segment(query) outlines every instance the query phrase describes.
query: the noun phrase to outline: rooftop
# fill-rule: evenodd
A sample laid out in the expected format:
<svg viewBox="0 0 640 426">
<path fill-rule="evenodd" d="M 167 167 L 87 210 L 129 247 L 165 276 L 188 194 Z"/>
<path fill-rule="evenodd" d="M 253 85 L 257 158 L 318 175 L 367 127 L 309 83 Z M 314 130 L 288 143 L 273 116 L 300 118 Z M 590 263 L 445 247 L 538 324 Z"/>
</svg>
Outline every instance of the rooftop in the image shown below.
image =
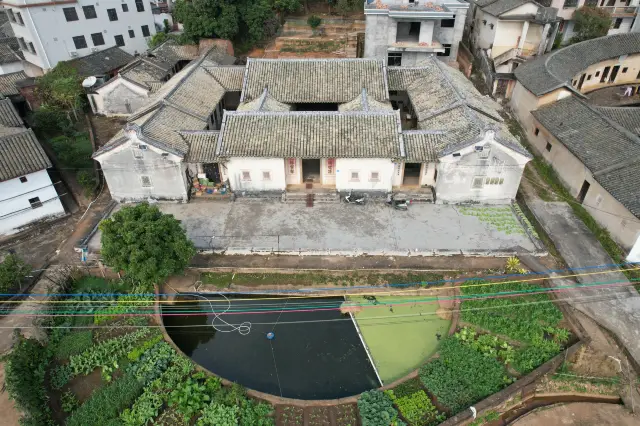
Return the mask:
<svg viewBox="0 0 640 426">
<path fill-rule="evenodd" d="M 376 59 L 255 59 L 249 58 L 247 62 L 247 70 L 242 93 L 241 100 L 245 102 L 261 96 L 266 86 L 270 94 L 277 100 L 284 103 L 344 103 L 353 100 L 365 88 L 370 97 L 380 101 L 388 100 L 388 91 L 385 78 L 386 68 L 384 61 Z"/>
<path fill-rule="evenodd" d="M 24 126 L 23 122 L 14 106 L 13 105 L 10 99 L 5 98 L 0 100 L 0 127 L 22 127 Z"/>
<path fill-rule="evenodd" d="M 601 185 L 636 216 L 640 218 L 640 139 L 635 132 L 629 131 L 624 124 L 634 126 L 632 117 L 622 120 L 618 114 L 603 108 L 593 107 L 574 96 L 572 96 L 532 111 L 533 116 L 591 171 L 595 180 Z M 618 120 L 612 120 L 609 116 L 614 116 Z M 637 112 L 632 114 L 637 120 Z"/>
<path fill-rule="evenodd" d="M 31 129 L 27 129 L 21 128 L 11 134 L 0 137 L 0 182 L 4 181 L 52 167 L 51 163 Z"/>
<path fill-rule="evenodd" d="M 24 71 L 20 71 L 18 72 L 0 75 L 0 95 L 7 96 L 18 95 L 19 93 L 16 83 L 20 81 L 28 78 Z"/>
<path fill-rule="evenodd" d="M 7 64 L 17 62 L 19 62 L 25 58 L 19 48 L 17 40 L 15 37 L 9 37 L 5 38 L 0 38 L 0 64 Z"/>
<path fill-rule="evenodd" d="M 514 72 L 517 79 L 525 88 L 538 97 L 561 87 L 574 91 L 569 81 L 575 76 L 590 66 L 606 60 L 630 54 L 640 53 L 640 33 L 630 32 L 631 33 L 618 34 L 594 39 L 574 44 L 550 53 L 532 61 L 526 62 L 518 67 Z"/>
<path fill-rule="evenodd" d="M 180 45 L 173 40 L 168 40 L 150 51 L 149 54 L 164 61 L 175 64 L 181 60 L 194 60 L 199 56 L 198 45 Z"/>
<path fill-rule="evenodd" d="M 83 57 L 71 60 L 65 62 L 77 70 L 80 77 L 98 76 L 107 75 L 131 62 L 134 58 L 133 56 L 118 47 L 114 46 L 91 54 Z"/>
</svg>

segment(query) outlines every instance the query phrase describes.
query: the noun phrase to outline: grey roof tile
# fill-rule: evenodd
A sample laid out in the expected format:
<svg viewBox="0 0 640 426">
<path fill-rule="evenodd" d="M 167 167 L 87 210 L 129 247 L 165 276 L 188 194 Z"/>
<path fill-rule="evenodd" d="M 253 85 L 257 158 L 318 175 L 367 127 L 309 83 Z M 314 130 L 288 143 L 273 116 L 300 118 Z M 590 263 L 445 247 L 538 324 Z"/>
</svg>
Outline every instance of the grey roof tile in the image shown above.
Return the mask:
<svg viewBox="0 0 640 426">
<path fill-rule="evenodd" d="M 377 100 L 383 101 L 388 99 L 388 92 L 385 82 L 385 66 L 383 60 L 373 59 L 253 59 L 249 58 L 247 64 L 247 78 L 244 83 L 242 101 L 249 101 L 261 96 L 266 86 L 271 95 L 280 102 L 289 103 L 343 103 L 351 101 L 366 87 L 369 96 Z"/>
<path fill-rule="evenodd" d="M 573 96 L 572 96 L 532 111 L 533 116 L 591 171 L 595 180 L 601 184 L 609 193 L 632 212 L 636 216 L 640 218 L 640 138 L 604 115 L 599 108 L 590 106 Z"/>
<path fill-rule="evenodd" d="M 119 71 L 119 74 L 123 77 L 141 86 L 151 89 L 151 82 L 160 82 L 168 78 L 171 72 L 172 65 L 166 62 L 153 58 L 138 58 Z"/>
<path fill-rule="evenodd" d="M 562 86 L 570 87 L 570 80 L 590 66 L 605 60 L 640 52 L 640 33 L 636 32 L 620 34 L 597 38 L 574 44 L 552 52 L 539 58 L 520 65 L 514 72 L 517 79 L 524 87 L 535 95 L 540 96 Z"/>
<path fill-rule="evenodd" d="M 31 129 L 20 129 L 20 131 L 12 134 L 0 137 L 0 182 L 52 167 L 51 163 Z"/>
<path fill-rule="evenodd" d="M 244 78 L 245 68 L 244 66 L 203 66 L 227 91 L 241 91 Z"/>
<path fill-rule="evenodd" d="M 389 102 L 380 102 L 374 99 L 370 98 L 367 94 L 366 89 L 362 89 L 362 93 L 350 102 L 345 103 L 338 105 L 338 110 L 343 112 L 352 111 L 377 111 L 392 110 L 393 108 Z"/>
<path fill-rule="evenodd" d="M 197 66 L 192 73 L 173 89 L 164 99 L 182 109 L 190 112 L 200 117 L 207 118 L 215 108 L 224 95 L 225 91 L 224 87 L 203 68 Z"/>
<path fill-rule="evenodd" d="M 602 114 L 636 135 L 640 135 L 640 108 L 634 107 L 594 107 Z"/>
<path fill-rule="evenodd" d="M 194 131 L 190 132 L 179 132 L 185 141 L 189 146 L 189 151 L 185 159 L 186 162 L 195 163 L 211 163 L 217 161 L 216 154 L 217 143 L 220 132 L 218 131 L 207 131 L 199 132 Z"/>
<path fill-rule="evenodd" d="M 446 139 L 444 134 L 440 132 L 413 130 L 415 131 L 404 131 L 402 135 L 404 143 L 406 156 L 405 162 L 435 162 L 438 158 L 438 154 L 446 144 Z"/>
<path fill-rule="evenodd" d="M 108 74 L 124 66 L 133 60 L 133 56 L 118 47 L 114 46 L 95 53 L 90 54 L 86 56 L 65 62 L 76 69 L 80 77 L 99 76 Z"/>
<path fill-rule="evenodd" d="M 0 75 L 0 95 L 7 96 L 18 95 L 19 93 L 16 83 L 21 80 L 27 79 L 28 78 L 24 71 L 20 71 L 13 73 Z"/>
<path fill-rule="evenodd" d="M 292 105 L 283 103 L 276 100 L 269 94 L 267 89 L 265 89 L 262 96 L 253 100 L 249 102 L 244 102 L 239 105 L 237 109 L 239 111 L 263 111 L 279 112 L 289 111 L 293 109 Z"/>
<path fill-rule="evenodd" d="M 496 0 L 485 6 L 481 7 L 483 11 L 491 15 L 495 16 L 499 16 L 504 13 L 514 9 L 527 3 L 533 2 L 530 0 Z"/>
<path fill-rule="evenodd" d="M 219 157 L 333 158 L 400 158 L 399 116 L 394 110 L 385 112 L 353 112 L 349 113 L 331 112 L 227 112 L 221 132 Z"/>
<path fill-rule="evenodd" d="M 24 60 L 23 54 L 20 50 L 16 37 L 8 37 L 6 38 L 0 38 L 0 64 L 6 64 L 18 62 Z"/>
<path fill-rule="evenodd" d="M 172 40 L 167 40 L 167 41 L 158 46 L 150 51 L 149 54 L 157 58 L 159 58 L 167 62 L 175 64 L 181 60 L 193 60 L 197 58 L 199 54 L 197 45 L 180 45 Z"/>
<path fill-rule="evenodd" d="M 0 99 L 0 125 L 7 127 L 23 127 L 24 124 L 17 111 L 13 105 L 10 99 L 6 98 L 4 99 Z"/>
</svg>

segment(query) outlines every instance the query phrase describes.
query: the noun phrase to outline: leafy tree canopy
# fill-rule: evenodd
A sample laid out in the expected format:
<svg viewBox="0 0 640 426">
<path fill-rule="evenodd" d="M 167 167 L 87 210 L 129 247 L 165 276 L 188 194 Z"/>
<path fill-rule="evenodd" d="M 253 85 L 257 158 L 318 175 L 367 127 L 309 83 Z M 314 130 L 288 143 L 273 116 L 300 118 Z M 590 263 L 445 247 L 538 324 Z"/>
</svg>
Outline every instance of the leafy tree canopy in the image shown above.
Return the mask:
<svg viewBox="0 0 640 426">
<path fill-rule="evenodd" d="M 43 102 L 51 107 L 59 108 L 65 110 L 71 110 L 77 119 L 76 112 L 82 105 L 83 94 L 84 94 L 81 84 L 82 79 L 78 74 L 77 70 L 67 63 L 61 61 L 50 71 L 46 74 L 38 78 L 36 82 L 37 86 L 36 90 Z"/>
<path fill-rule="evenodd" d="M 17 256 L 13 254 L 9 254 L 0 265 L 0 293 L 6 293 L 19 288 L 22 281 L 26 275 L 30 272 L 31 268 L 27 265 Z"/>
<path fill-rule="evenodd" d="M 108 265 L 119 270 L 124 270 L 128 276 L 143 283 L 159 283 L 172 274 L 181 273 L 195 254 L 195 249 L 193 244 L 187 237 L 179 222 L 172 215 L 164 214 L 155 206 L 144 203 L 136 206 L 126 207 L 114 214 L 112 218 L 102 221 L 99 227 L 102 232 L 102 255 Z"/>
<path fill-rule="evenodd" d="M 609 29 L 611 25 L 611 17 L 608 11 L 601 8 L 585 6 L 576 10 L 573 15 L 575 35 L 571 38 L 570 42 L 575 43 L 607 35 Z"/>
<path fill-rule="evenodd" d="M 260 41 L 274 32 L 274 26 L 277 22 L 272 5 L 268 0 L 251 1 L 247 0 L 177 0 L 175 14 L 178 21 L 184 24 L 184 34 L 195 41 L 201 38 L 220 38 L 243 42 L 255 43 Z M 292 7 L 297 0 L 280 0 L 279 7 L 287 8 Z"/>
</svg>

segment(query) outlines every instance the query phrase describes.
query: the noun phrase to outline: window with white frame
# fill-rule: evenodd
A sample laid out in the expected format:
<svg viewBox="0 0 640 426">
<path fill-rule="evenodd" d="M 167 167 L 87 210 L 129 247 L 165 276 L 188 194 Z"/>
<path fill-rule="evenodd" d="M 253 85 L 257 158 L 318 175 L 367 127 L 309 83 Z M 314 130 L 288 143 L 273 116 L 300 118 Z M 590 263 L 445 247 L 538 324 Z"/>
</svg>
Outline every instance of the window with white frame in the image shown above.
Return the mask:
<svg viewBox="0 0 640 426">
<path fill-rule="evenodd" d="M 472 189 L 482 189 L 484 185 L 484 179 L 486 179 L 482 176 L 477 176 L 473 178 L 472 185 Z"/>
<path fill-rule="evenodd" d="M 360 180 L 359 175 L 359 171 L 351 171 L 350 174 L 350 181 L 353 182 L 359 182 Z"/>
<path fill-rule="evenodd" d="M 6 11 L 8 18 L 10 21 L 15 23 L 16 21 L 14 13 L 11 9 L 7 9 Z"/>
<path fill-rule="evenodd" d="M 15 15 L 16 20 L 19 25 L 23 25 L 24 27 L 24 21 L 20 12 L 16 12 Z"/>
<path fill-rule="evenodd" d="M 136 146 L 132 146 L 132 151 L 135 159 L 136 158 L 143 158 L 143 151 L 140 147 L 140 145 Z"/>
<path fill-rule="evenodd" d="M 505 162 L 504 160 L 501 160 L 496 157 L 493 157 L 492 160 L 492 166 L 495 172 L 498 173 L 502 173 L 504 168 Z"/>
<path fill-rule="evenodd" d="M 242 180 L 245 181 L 251 181 L 251 176 L 250 171 L 242 171 Z"/>
<path fill-rule="evenodd" d="M 484 159 L 488 159 L 491 151 L 489 146 L 476 146 L 475 149 L 478 154 L 479 158 Z"/>
<path fill-rule="evenodd" d="M 379 182 L 380 180 L 379 172 L 375 171 L 372 171 L 370 174 L 370 176 L 369 181 L 374 182 Z"/>
<path fill-rule="evenodd" d="M 142 175 L 141 177 L 140 175 L 141 184 L 143 188 L 147 188 L 152 187 L 152 182 L 150 176 L 146 175 Z"/>
<path fill-rule="evenodd" d="M 262 180 L 265 181 L 271 181 L 271 171 L 263 171 L 262 174 Z"/>
</svg>

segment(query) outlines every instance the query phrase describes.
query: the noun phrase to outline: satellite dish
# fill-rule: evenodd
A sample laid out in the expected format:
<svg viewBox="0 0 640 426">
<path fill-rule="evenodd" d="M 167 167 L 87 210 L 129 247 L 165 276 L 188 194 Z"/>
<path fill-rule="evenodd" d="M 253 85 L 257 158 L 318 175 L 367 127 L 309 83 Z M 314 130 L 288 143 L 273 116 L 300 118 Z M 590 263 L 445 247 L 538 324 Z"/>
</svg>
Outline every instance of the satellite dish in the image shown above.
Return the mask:
<svg viewBox="0 0 640 426">
<path fill-rule="evenodd" d="M 85 88 L 89 88 L 95 85 L 97 81 L 97 78 L 93 76 L 89 76 L 91 77 L 87 77 L 82 83 L 82 86 Z"/>
</svg>

